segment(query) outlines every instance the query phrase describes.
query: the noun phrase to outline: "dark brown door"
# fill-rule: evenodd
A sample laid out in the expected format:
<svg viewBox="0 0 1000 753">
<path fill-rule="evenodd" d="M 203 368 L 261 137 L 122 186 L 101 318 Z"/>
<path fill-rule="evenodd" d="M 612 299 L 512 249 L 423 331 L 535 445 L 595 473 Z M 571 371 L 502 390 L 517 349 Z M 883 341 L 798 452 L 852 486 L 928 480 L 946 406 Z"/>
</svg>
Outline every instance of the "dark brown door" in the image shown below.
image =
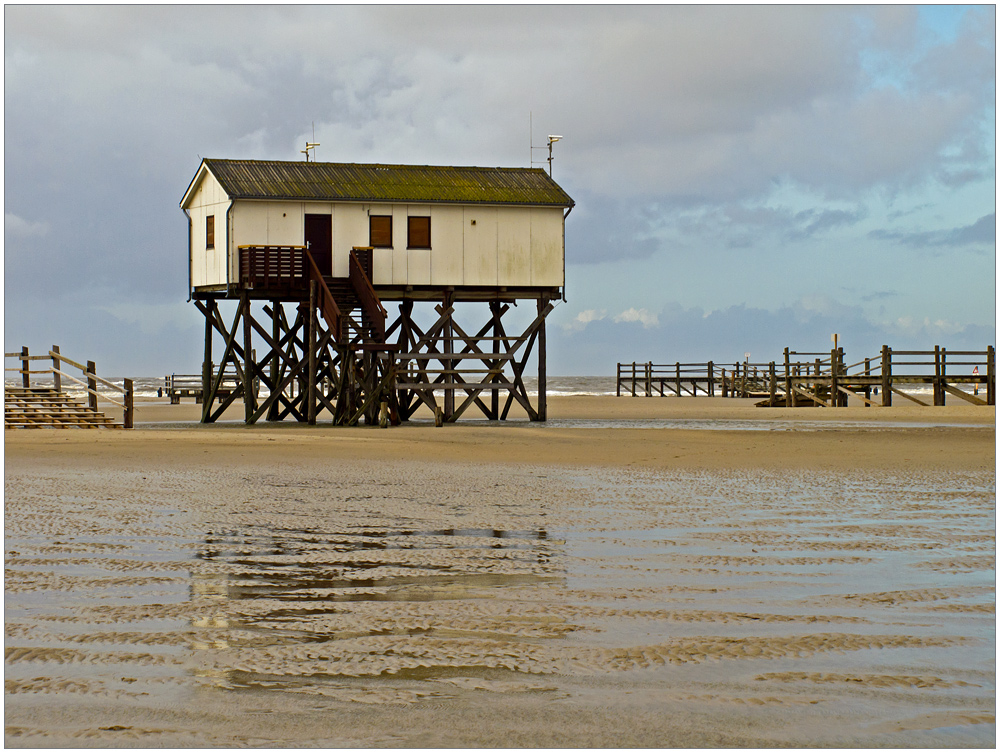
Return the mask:
<svg viewBox="0 0 1000 753">
<path fill-rule="evenodd" d="M 328 214 L 305 214 L 305 242 L 309 249 L 321 272 L 325 276 L 332 276 L 332 216 Z"/>
</svg>

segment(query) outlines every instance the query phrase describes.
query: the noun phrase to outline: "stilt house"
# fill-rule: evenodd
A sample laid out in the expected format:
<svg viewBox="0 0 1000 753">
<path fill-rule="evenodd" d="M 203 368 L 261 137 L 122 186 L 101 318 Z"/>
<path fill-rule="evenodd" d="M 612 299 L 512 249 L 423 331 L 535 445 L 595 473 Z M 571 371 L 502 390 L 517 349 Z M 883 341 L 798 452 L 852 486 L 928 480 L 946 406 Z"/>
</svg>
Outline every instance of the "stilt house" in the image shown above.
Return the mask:
<svg viewBox="0 0 1000 753">
<path fill-rule="evenodd" d="M 542 169 L 360 164 L 204 159 L 180 202 L 189 222 L 189 294 L 206 317 L 203 421 L 213 421 L 232 400 L 244 396 L 247 422 L 293 416 L 308 422 L 326 408 L 337 423 L 373 421 L 382 402 L 394 420 L 407 420 L 422 403 L 448 422 L 475 404 L 492 420 L 504 418 L 515 400 L 534 421 L 545 419 L 545 317 L 563 293 L 565 261 L 564 224 L 574 202 Z M 538 302 L 536 319 L 522 332 L 508 335 L 501 320 L 510 305 L 524 298 Z M 230 393 L 214 414 L 210 406 L 227 364 L 247 387 Z M 455 314 L 457 303 L 489 304 L 485 327 L 458 321 Z M 524 367 L 536 342 L 539 380 L 536 405 L 532 405 L 523 382 Z M 413 305 L 434 305 L 437 322 L 424 333 L 412 319 Z M 217 331 L 226 344 L 218 369 L 212 363 L 212 341 Z M 231 327 L 222 318 L 220 302 L 239 301 Z M 250 302 L 263 300 L 270 327 L 254 319 Z M 260 405 L 249 387 L 254 380 L 267 386 L 268 396 Z M 263 359 L 254 357 L 254 340 L 265 342 Z M 386 303 L 398 304 L 399 313 L 390 324 Z M 295 304 L 295 316 L 285 314 L 285 304 Z M 245 332 L 241 343 L 236 333 L 241 321 Z"/>
</svg>

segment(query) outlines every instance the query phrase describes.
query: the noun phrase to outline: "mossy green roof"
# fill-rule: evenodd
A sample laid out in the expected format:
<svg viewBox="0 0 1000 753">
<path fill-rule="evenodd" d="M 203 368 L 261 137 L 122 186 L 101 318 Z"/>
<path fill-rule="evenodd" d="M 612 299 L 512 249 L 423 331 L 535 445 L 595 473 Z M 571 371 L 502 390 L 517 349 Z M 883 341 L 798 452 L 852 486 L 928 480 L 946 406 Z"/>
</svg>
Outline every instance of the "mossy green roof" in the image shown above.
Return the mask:
<svg viewBox="0 0 1000 753">
<path fill-rule="evenodd" d="M 575 203 L 552 178 L 540 168 L 529 168 L 430 166 L 243 160 L 205 159 L 204 163 L 232 199 L 248 199 L 431 203 L 479 203 L 511 205 L 572 207 Z"/>
</svg>

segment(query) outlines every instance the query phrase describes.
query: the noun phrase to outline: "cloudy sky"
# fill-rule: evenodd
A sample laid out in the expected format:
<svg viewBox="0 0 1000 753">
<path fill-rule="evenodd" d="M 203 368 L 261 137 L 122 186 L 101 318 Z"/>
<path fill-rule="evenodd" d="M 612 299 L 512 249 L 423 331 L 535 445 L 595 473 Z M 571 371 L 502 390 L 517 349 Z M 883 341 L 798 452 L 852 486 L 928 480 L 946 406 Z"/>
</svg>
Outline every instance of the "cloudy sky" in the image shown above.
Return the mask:
<svg viewBox="0 0 1000 753">
<path fill-rule="evenodd" d="M 5 183 L 4 350 L 60 344 L 66 353 L 96 360 L 105 374 L 152 375 L 199 370 L 204 319 L 187 300 L 186 219 L 177 205 L 202 156 L 296 160 L 314 125 L 320 161 L 526 166 L 530 160 L 529 113 L 536 145 L 551 133 L 565 136 L 555 147 L 554 177 L 578 203 L 567 221 L 567 300 L 549 318 L 549 374 L 613 374 L 615 361 L 769 360 L 783 349 L 824 351 L 837 331 L 851 361 L 875 353 L 883 342 L 897 348 L 982 348 L 995 342 L 995 11 L 992 6 L 394 7 L 7 7 L 5 19 Z"/>
</svg>

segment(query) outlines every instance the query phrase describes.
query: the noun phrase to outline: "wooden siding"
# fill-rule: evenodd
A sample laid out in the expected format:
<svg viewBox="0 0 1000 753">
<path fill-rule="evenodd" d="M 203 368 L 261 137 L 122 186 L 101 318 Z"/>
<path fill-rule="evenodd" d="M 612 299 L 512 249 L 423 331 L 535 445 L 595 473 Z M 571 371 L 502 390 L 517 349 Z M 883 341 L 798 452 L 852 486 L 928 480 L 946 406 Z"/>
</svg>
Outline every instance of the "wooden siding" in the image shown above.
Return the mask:
<svg viewBox="0 0 1000 753">
<path fill-rule="evenodd" d="M 209 171 L 205 171 L 194 188 L 188 207 L 188 211 L 191 219 L 191 283 L 193 287 L 215 286 L 224 285 L 228 282 L 227 273 L 227 251 L 228 231 L 226 220 L 230 202 L 228 197 Z M 215 232 L 214 248 L 206 248 L 206 225 L 208 216 L 214 216 Z"/>
<path fill-rule="evenodd" d="M 193 287 L 222 285 L 239 279 L 237 247 L 246 245 L 275 246 L 304 245 L 305 214 L 331 214 L 333 249 L 332 269 L 321 271 L 339 277 L 347 277 L 349 252 L 355 246 L 369 246 L 369 214 L 384 214 L 393 216 L 393 247 L 374 249 L 372 282 L 376 285 L 554 287 L 563 286 L 563 209 L 559 207 L 539 207 L 378 204 L 235 200 L 229 228 L 225 220 L 230 201 L 209 173 L 193 193 L 189 207 L 193 224 L 194 264 L 192 270 Z M 407 216 L 431 216 L 431 249 L 407 249 Z M 204 218 L 213 212 L 216 217 L 216 249 L 205 250 Z M 228 279 L 225 250 L 229 250 Z"/>
<path fill-rule="evenodd" d="M 496 207 L 470 207 L 464 207 L 463 218 L 463 260 L 464 266 L 462 284 L 471 285 L 498 285 L 497 266 L 498 211 Z"/>
</svg>

